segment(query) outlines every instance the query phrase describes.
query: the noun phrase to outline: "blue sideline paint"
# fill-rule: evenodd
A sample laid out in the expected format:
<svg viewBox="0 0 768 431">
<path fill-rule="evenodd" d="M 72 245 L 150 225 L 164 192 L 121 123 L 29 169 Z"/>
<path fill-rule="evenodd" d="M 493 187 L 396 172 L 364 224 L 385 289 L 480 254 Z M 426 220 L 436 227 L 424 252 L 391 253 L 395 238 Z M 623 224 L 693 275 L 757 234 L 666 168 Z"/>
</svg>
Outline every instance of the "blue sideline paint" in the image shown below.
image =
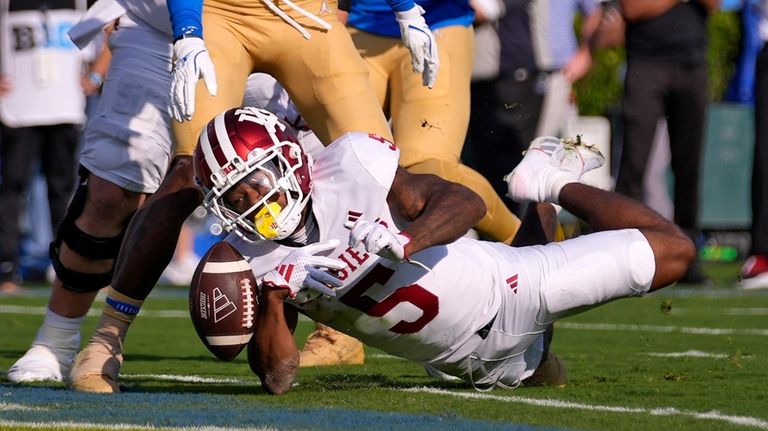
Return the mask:
<svg viewBox="0 0 768 431">
<path fill-rule="evenodd" d="M 182 427 L 262 428 L 267 427 L 278 429 L 303 429 L 335 431 L 343 429 L 430 430 L 440 431 L 451 430 L 467 430 L 488 431 L 500 430 L 523 431 L 539 431 L 543 428 L 496 422 L 478 421 L 444 415 L 417 415 L 334 408 L 312 408 L 308 407 L 292 409 L 239 399 L 230 396 L 195 393 L 128 392 L 108 397 L 98 394 L 85 394 L 62 389 L 28 387 L 0 384 L 0 428 L 10 424 L 59 424 L 70 422 L 95 424 L 107 427 L 111 425 L 127 425 L 177 428 Z"/>
</svg>

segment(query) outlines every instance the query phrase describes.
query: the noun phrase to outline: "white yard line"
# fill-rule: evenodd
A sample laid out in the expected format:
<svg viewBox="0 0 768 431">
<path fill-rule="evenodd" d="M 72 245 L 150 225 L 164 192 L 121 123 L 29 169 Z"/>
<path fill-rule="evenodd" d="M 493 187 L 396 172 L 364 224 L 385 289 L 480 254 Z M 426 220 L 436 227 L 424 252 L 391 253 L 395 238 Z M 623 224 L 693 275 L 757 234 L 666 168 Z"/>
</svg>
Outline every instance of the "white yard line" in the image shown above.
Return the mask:
<svg viewBox="0 0 768 431">
<path fill-rule="evenodd" d="M 703 412 L 679 409 L 674 407 L 659 407 L 655 408 L 591 404 L 545 398 L 533 398 L 518 396 L 506 396 L 475 392 L 460 392 L 428 387 L 397 389 L 404 392 L 433 394 L 473 400 L 504 402 L 542 407 L 613 413 L 642 414 L 652 416 L 681 416 L 704 420 L 714 420 L 736 425 L 752 427 L 768 431 L 768 420 L 747 416 L 731 415 L 713 410 Z M 91 429 L 98 428 L 123 429 L 213 431 L 236 430 L 238 429 L 210 426 L 188 427 L 158 427 L 119 423 L 102 424 L 88 422 L 46 421 L 34 422 L 12 421 L 0 419 L 0 429 L 7 427 L 24 427 L 45 429 L 54 427 L 65 428 L 82 428 Z M 128 374 L 120 376 L 129 379 L 147 379 L 199 383 L 255 384 L 259 382 L 228 378 L 211 378 L 193 375 L 147 374 Z M 50 409 L 39 407 L 30 407 L 23 404 L 0 402 L 0 411 L 45 411 Z M 266 431 L 273 430 L 274 428 L 261 427 L 255 429 Z"/>
<path fill-rule="evenodd" d="M 730 315 L 768 315 L 768 308 L 760 307 L 753 307 L 749 308 L 727 308 L 723 309 L 723 314 Z"/>
<path fill-rule="evenodd" d="M 381 353 L 377 354 L 366 354 L 366 358 L 378 359 L 399 360 L 406 361 L 406 359 L 397 356 Z"/>
<path fill-rule="evenodd" d="M 708 315 L 744 316 L 757 316 L 768 315 L 768 308 L 762 307 L 741 307 L 719 308 L 713 308 L 704 310 L 696 308 L 678 307 L 673 306 L 669 312 L 673 315 L 700 315 L 705 312 Z"/>
<path fill-rule="evenodd" d="M 27 306 L 7 305 L 0 305 L 0 314 L 13 314 L 36 315 L 45 315 L 46 311 L 46 307 Z M 186 310 L 141 310 L 139 315 L 147 317 L 168 318 L 189 318 L 189 312 Z M 101 316 L 101 308 L 88 310 L 87 316 Z"/>
<path fill-rule="evenodd" d="M 768 329 L 748 328 L 723 328 L 689 327 L 653 325 L 618 324 L 598 323 L 583 323 L 569 322 L 565 321 L 556 323 L 556 328 L 568 329 L 585 330 L 622 331 L 648 332 L 671 333 L 678 333 L 704 335 L 749 335 L 768 336 Z"/>
<path fill-rule="evenodd" d="M 689 350 L 684 352 L 668 352 L 664 353 L 658 352 L 651 352 L 646 354 L 647 356 L 676 358 L 681 357 L 704 358 L 722 359 L 726 359 L 730 356 L 728 354 L 718 353 L 710 353 L 697 350 Z"/>
<path fill-rule="evenodd" d="M 209 426 L 177 427 L 160 427 L 123 423 L 104 423 L 104 424 L 88 422 L 54 421 L 27 422 L 21 421 L 12 421 L 0 419 L 0 429 L 14 427 L 18 428 L 22 427 L 26 428 L 43 429 L 61 428 L 66 429 L 107 429 L 111 430 L 115 429 L 144 430 L 151 430 L 206 431 L 277 431 L 277 428 L 267 427 L 256 427 L 240 428 Z"/>
<path fill-rule="evenodd" d="M 137 380 L 141 379 L 150 380 L 157 380 L 178 382 L 185 383 L 198 383 L 221 384 L 246 385 L 255 385 L 260 386 L 260 382 L 257 380 L 246 380 L 231 378 L 219 378 L 205 377 L 194 375 L 182 375 L 160 374 L 120 374 L 120 377 L 127 380 Z"/>
<path fill-rule="evenodd" d="M 47 411 L 48 409 L 40 407 L 31 407 L 23 404 L 3 402 L 0 402 L 0 411 Z"/>
<path fill-rule="evenodd" d="M 754 328 L 722 328 L 688 327 L 653 325 L 620 324 L 600 323 L 580 323 L 564 321 L 556 324 L 557 328 L 583 330 L 626 331 L 693 334 L 706 335 L 749 335 L 768 336 L 768 329 Z M 12 314 L 45 315 L 46 307 L 7 305 L 0 304 L 0 314 Z M 141 310 L 139 314 L 146 317 L 167 318 L 189 318 L 188 310 Z M 101 310 L 92 309 L 88 312 L 88 316 L 100 316 Z M 312 321 L 300 315 L 299 321 Z M 751 310 L 738 308 L 729 310 Z"/>
<path fill-rule="evenodd" d="M 683 410 L 672 407 L 650 408 L 640 407 L 618 406 L 597 405 L 550 399 L 541 399 L 516 396 L 503 396 L 474 392 L 455 392 L 441 389 L 426 387 L 403 389 L 404 392 L 423 393 L 451 396 L 456 398 L 497 401 L 543 407 L 614 413 L 623 413 L 644 414 L 652 416 L 683 416 L 698 419 L 715 420 L 737 425 L 748 426 L 768 431 L 768 420 L 760 418 L 746 416 L 728 415 L 714 410 L 702 412 Z"/>
</svg>

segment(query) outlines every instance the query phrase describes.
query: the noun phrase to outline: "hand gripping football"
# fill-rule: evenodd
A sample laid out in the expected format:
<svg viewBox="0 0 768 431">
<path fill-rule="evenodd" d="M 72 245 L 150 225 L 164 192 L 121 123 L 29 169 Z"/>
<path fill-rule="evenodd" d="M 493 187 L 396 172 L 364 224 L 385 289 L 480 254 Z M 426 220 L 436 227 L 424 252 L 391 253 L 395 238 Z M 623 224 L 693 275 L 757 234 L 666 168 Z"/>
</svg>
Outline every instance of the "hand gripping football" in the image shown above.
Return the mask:
<svg viewBox="0 0 768 431">
<path fill-rule="evenodd" d="M 194 274 L 191 284 L 189 302 L 191 318 L 198 335 L 208 349 L 218 358 L 225 361 L 232 361 L 248 343 L 255 331 L 255 326 L 258 309 L 257 282 L 247 262 L 237 250 L 227 242 L 222 241 L 213 245 L 203 257 Z"/>
</svg>

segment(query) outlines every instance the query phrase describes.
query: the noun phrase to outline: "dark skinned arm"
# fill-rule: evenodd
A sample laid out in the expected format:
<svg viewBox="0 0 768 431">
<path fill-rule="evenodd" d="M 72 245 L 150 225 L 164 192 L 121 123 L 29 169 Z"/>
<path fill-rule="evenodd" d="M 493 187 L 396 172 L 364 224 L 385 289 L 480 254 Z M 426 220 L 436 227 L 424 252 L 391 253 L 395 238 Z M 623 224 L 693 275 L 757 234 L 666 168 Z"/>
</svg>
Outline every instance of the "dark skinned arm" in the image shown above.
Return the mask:
<svg viewBox="0 0 768 431">
<path fill-rule="evenodd" d="M 619 0 L 624 18 L 628 21 L 636 21 L 648 19 L 658 16 L 670 9 L 680 2 L 680 0 Z M 691 0 L 700 3 L 710 14 L 720 7 L 720 0 Z"/>
<path fill-rule="evenodd" d="M 599 49 L 604 49 L 615 48 L 623 46 L 625 42 L 626 23 L 619 8 L 610 5 L 608 6 L 603 6 L 603 10 L 601 21 L 597 29 L 590 39 L 590 48 L 593 52 Z"/>
<path fill-rule="evenodd" d="M 411 236 L 411 240 L 405 247 L 406 257 L 431 246 L 450 243 L 461 237 L 485 215 L 486 207 L 479 195 L 462 185 L 446 181 L 434 175 L 424 174 L 412 174 L 399 167 L 387 198 L 391 212 L 395 215 L 412 222 L 403 232 Z"/>
<path fill-rule="evenodd" d="M 263 286 L 260 301 L 255 334 L 248 346 L 248 354 L 249 364 L 253 372 L 258 375 L 265 390 L 272 394 L 281 394 L 286 392 L 290 389 L 296 378 L 299 362 L 299 353 L 293 338 L 293 334 L 297 321 L 297 311 L 283 302 L 289 293 L 287 289 Z"/>
<path fill-rule="evenodd" d="M 620 4 L 623 16 L 628 21 L 635 21 L 646 20 L 660 15 L 673 7 L 679 3 L 679 0 L 620 0 Z"/>
<path fill-rule="evenodd" d="M 697 0 L 707 11 L 707 12 L 711 14 L 712 13 L 720 8 L 721 0 Z"/>
</svg>

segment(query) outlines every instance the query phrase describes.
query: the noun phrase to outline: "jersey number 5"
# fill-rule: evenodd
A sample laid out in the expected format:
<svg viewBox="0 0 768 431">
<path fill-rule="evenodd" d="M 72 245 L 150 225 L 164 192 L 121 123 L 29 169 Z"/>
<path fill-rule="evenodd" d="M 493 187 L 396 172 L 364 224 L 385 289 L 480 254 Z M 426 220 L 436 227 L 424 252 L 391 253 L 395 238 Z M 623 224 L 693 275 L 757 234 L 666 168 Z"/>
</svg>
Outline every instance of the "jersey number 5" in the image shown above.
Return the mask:
<svg viewBox="0 0 768 431">
<path fill-rule="evenodd" d="M 338 298 L 342 303 L 359 310 L 373 317 L 382 317 L 400 303 L 408 302 L 422 311 L 421 317 L 411 322 L 402 320 L 388 330 L 400 334 L 407 334 L 416 333 L 436 317 L 439 311 L 439 298 L 416 283 L 396 289 L 390 296 L 379 302 L 364 294 L 375 284 L 385 285 L 395 272 L 395 270 L 379 265 L 375 267 L 342 296 Z"/>
</svg>

